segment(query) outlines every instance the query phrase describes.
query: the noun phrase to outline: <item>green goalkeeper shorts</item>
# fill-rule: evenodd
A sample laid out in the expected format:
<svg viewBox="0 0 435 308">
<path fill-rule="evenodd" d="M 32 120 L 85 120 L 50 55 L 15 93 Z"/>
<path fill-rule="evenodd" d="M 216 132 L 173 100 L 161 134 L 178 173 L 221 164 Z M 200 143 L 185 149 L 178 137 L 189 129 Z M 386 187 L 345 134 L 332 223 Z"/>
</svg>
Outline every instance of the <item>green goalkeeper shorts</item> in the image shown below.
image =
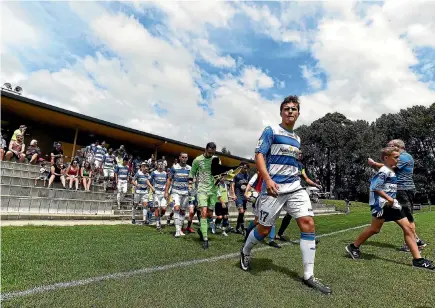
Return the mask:
<svg viewBox="0 0 435 308">
<path fill-rule="evenodd" d="M 216 204 L 218 200 L 217 199 L 217 194 L 215 193 L 199 193 L 197 194 L 198 206 L 199 208 L 206 207 L 212 210 L 214 210 Z"/>
</svg>

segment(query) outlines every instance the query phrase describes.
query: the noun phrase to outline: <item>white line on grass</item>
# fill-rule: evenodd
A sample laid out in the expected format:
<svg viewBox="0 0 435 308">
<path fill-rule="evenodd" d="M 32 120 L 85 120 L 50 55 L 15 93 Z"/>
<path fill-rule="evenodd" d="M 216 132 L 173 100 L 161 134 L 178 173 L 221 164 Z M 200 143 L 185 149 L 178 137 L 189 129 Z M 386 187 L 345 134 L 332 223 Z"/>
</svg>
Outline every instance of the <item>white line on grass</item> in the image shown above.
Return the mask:
<svg viewBox="0 0 435 308">
<path fill-rule="evenodd" d="M 239 252 L 214 257 L 185 261 L 166 265 L 150 267 L 132 271 L 122 272 L 100 276 L 92 277 L 85 279 L 40 286 L 22 291 L 10 292 L 2 294 L 0 300 L 4 301 L 19 297 L 41 293 L 59 289 L 62 289 L 85 285 L 102 281 L 118 279 L 143 274 L 148 274 L 160 271 L 164 271 L 175 268 L 185 267 L 208 262 L 213 262 L 233 258 L 239 256 Z M 365 227 L 370 224 L 365 224 L 359 226 L 319 235 L 318 238 L 330 236 Z M 273 248 L 269 246 L 265 246 L 260 248 L 255 249 L 255 251 L 261 251 Z M 284 243 L 283 245 L 295 244 L 299 242 L 299 240 L 295 240 L 288 243 Z"/>
</svg>

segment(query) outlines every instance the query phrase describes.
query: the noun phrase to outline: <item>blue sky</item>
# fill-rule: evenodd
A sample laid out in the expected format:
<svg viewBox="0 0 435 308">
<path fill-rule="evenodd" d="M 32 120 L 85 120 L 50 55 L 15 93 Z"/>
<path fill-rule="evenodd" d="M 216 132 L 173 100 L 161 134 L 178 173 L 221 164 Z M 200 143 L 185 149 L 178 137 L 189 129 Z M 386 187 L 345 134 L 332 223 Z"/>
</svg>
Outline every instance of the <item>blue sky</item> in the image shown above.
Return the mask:
<svg viewBox="0 0 435 308">
<path fill-rule="evenodd" d="M 138 129 L 202 146 L 210 140 L 216 141 L 219 148 L 225 146 L 238 155 L 251 157 L 256 141 L 265 125 L 279 122 L 278 104 L 286 95 L 300 94 L 303 108 L 299 123 L 308 124 L 329 112 L 340 112 L 352 119 L 374 120 L 383 113 L 394 112 L 413 105 L 429 105 L 435 101 L 435 46 L 433 17 L 435 13 L 434 2 L 395 0 L 365 3 L 351 1 L 321 2 L 136 2 L 2 2 L 2 81 L 22 85 L 25 95 L 51 104 Z"/>
</svg>

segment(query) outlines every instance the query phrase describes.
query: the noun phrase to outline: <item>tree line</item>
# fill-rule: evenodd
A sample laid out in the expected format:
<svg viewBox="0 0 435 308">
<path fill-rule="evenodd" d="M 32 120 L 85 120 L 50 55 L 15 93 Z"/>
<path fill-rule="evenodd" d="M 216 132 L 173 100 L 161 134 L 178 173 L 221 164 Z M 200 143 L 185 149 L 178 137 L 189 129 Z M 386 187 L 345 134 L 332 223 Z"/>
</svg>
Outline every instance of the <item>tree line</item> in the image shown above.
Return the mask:
<svg viewBox="0 0 435 308">
<path fill-rule="evenodd" d="M 325 190 L 332 193 L 335 198 L 340 199 L 348 198 L 351 200 L 368 201 L 369 182 L 374 173 L 372 169 L 368 167 L 367 158 L 371 157 L 380 162 L 379 152 L 381 148 L 385 146 L 390 139 L 402 139 L 405 143 L 406 149 L 415 159 L 414 179 L 417 192 L 435 203 L 435 103 L 428 107 L 420 106 L 414 106 L 394 114 L 384 114 L 371 123 L 363 120 L 352 121 L 339 113 L 329 113 L 307 126 L 303 125 L 296 130 L 302 141 L 303 161 L 310 176 L 322 184 Z"/>
</svg>

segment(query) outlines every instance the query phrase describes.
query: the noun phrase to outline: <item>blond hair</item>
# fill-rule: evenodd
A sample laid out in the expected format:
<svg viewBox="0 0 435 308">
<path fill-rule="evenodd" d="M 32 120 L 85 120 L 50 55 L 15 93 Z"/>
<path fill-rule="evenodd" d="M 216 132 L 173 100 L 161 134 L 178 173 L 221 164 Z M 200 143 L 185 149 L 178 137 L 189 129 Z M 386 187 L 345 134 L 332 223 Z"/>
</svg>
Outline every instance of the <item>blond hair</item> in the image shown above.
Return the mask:
<svg viewBox="0 0 435 308">
<path fill-rule="evenodd" d="M 392 152 L 399 152 L 400 154 L 400 151 L 398 147 L 386 147 L 382 149 L 380 153 L 381 157 L 381 160 L 384 161 L 384 157 L 386 156 L 390 156 L 394 153 Z"/>
</svg>

